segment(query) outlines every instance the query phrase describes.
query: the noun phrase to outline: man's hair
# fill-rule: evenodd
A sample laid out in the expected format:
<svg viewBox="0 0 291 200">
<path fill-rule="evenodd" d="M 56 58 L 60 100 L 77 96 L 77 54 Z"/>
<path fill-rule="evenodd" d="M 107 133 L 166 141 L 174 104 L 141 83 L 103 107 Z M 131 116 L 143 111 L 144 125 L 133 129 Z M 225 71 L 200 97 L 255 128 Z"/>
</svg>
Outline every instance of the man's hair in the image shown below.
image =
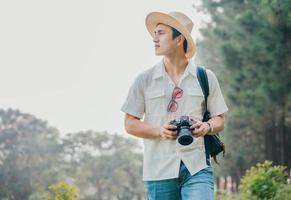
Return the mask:
<svg viewBox="0 0 291 200">
<path fill-rule="evenodd" d="M 171 27 L 171 28 L 173 32 L 173 39 L 174 39 L 180 35 L 182 34 L 177 30 L 175 28 Z M 185 37 L 183 44 L 184 52 L 186 53 L 187 52 L 187 48 L 188 44 L 186 39 Z"/>
</svg>

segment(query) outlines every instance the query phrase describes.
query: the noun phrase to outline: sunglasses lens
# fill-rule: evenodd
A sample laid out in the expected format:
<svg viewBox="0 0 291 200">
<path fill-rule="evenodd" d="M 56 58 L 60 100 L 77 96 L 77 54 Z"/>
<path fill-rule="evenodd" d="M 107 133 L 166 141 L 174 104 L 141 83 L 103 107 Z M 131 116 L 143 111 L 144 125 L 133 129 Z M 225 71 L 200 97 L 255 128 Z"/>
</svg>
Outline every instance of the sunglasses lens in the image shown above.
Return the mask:
<svg viewBox="0 0 291 200">
<path fill-rule="evenodd" d="M 173 100 L 169 102 L 168 107 L 168 112 L 175 112 L 177 110 L 178 106 L 177 102 Z"/>
<path fill-rule="evenodd" d="M 183 90 L 179 88 L 176 87 L 173 91 L 173 95 L 172 93 L 173 98 L 181 98 L 183 94 Z"/>
</svg>

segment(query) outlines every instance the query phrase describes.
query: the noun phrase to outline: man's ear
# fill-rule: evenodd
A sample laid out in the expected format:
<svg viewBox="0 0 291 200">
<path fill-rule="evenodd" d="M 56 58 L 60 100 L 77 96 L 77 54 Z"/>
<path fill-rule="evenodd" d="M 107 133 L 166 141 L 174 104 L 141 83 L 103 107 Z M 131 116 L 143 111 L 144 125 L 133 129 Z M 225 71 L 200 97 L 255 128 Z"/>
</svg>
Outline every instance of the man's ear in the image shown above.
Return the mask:
<svg viewBox="0 0 291 200">
<path fill-rule="evenodd" d="M 179 46 L 183 45 L 183 43 L 185 39 L 185 38 L 182 34 L 180 35 L 176 38 L 177 40 L 178 47 Z"/>
</svg>

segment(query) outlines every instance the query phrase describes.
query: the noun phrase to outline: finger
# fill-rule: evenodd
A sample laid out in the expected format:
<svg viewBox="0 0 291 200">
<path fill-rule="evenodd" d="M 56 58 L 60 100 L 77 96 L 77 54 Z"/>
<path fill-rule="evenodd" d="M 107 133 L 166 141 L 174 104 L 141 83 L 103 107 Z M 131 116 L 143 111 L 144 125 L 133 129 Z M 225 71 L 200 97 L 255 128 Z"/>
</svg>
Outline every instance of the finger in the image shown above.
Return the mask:
<svg viewBox="0 0 291 200">
<path fill-rule="evenodd" d="M 197 130 L 200 135 L 202 135 L 204 131 L 204 127 L 202 126 L 201 125 L 199 129 L 197 129 Z"/>
<path fill-rule="evenodd" d="M 171 136 L 176 136 L 177 134 L 177 132 L 176 131 L 166 130 L 165 129 L 164 134 Z"/>
<path fill-rule="evenodd" d="M 176 130 L 177 128 L 177 126 L 173 125 L 168 125 L 168 128 L 166 129 L 171 130 Z"/>
<path fill-rule="evenodd" d="M 200 125 L 196 124 L 191 126 L 192 129 L 196 129 L 200 128 Z"/>
<path fill-rule="evenodd" d="M 175 140 L 177 137 L 177 135 L 175 134 L 164 134 L 167 140 L 168 139 Z"/>
<path fill-rule="evenodd" d="M 163 125 L 164 128 L 169 130 L 178 128 L 174 125 L 166 124 Z"/>
<path fill-rule="evenodd" d="M 199 135 L 198 133 L 198 137 L 203 136 L 207 133 L 208 129 L 206 126 L 202 126 L 198 129 Z"/>
<path fill-rule="evenodd" d="M 202 131 L 204 130 L 199 129 L 195 129 L 193 132 L 193 136 L 195 137 L 199 137 L 204 133 Z"/>
<path fill-rule="evenodd" d="M 167 129 L 163 129 L 163 131 L 162 132 L 167 135 L 176 135 L 177 133 L 177 131 L 175 131 Z"/>
<path fill-rule="evenodd" d="M 194 128 L 199 128 L 202 124 L 202 122 L 198 122 L 194 124 L 191 126 Z"/>
<path fill-rule="evenodd" d="M 162 128 L 163 127 L 165 129 L 167 129 L 168 125 L 167 123 L 163 124 Z"/>
</svg>

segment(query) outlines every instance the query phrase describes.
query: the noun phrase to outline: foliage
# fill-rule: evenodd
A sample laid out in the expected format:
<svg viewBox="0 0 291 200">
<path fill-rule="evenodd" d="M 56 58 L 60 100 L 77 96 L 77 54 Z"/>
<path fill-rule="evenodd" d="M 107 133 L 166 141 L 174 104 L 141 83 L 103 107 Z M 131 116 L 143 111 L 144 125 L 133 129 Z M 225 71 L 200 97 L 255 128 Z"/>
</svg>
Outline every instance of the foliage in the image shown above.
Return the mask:
<svg viewBox="0 0 291 200">
<path fill-rule="evenodd" d="M 85 199 L 112 199 L 116 198 L 121 200 L 132 199 L 136 198 L 141 199 L 144 194 L 144 190 L 142 182 L 142 157 L 140 147 L 135 140 L 116 135 L 106 133 L 100 133 L 92 131 L 86 131 L 68 135 L 63 141 L 64 155 L 66 161 L 63 165 L 67 167 L 66 171 L 68 171 L 67 175 L 76 180 L 76 181 L 83 193 L 80 198 Z"/>
<path fill-rule="evenodd" d="M 255 166 L 251 167 L 251 169 L 246 172 L 245 176 L 241 179 L 241 183 L 239 187 L 242 194 L 245 199 L 273 199 L 276 194 L 278 190 L 282 185 L 286 183 L 287 175 L 284 171 L 285 167 L 281 166 L 272 166 L 272 162 L 268 161 L 263 162 L 265 163 L 260 164 L 260 163 Z"/>
<path fill-rule="evenodd" d="M 79 190 L 76 186 L 70 185 L 67 183 L 63 181 L 61 181 L 57 183 L 50 186 L 49 185 L 49 189 L 54 193 L 49 199 L 50 200 L 77 200 L 77 195 L 79 191 Z"/>
<path fill-rule="evenodd" d="M 220 159 L 223 168 L 219 168 L 220 174 L 230 175 L 239 179 L 249 167 L 266 159 L 272 160 L 276 164 L 283 164 L 291 168 L 291 156 L 288 148 L 291 144 L 291 135 L 287 133 L 291 131 L 291 56 L 291 42 L 290 38 L 291 32 L 291 0 L 273 0 L 251 1 L 233 0 L 203 0 L 201 6 L 195 6 L 196 9 L 210 15 L 211 20 L 205 23 L 201 31 L 203 38 L 198 45 L 198 60 L 213 69 L 218 76 L 223 90 L 227 97 L 227 103 L 230 109 L 227 115 L 227 127 L 222 136 L 225 142 L 228 153 L 224 159 Z"/>
<path fill-rule="evenodd" d="M 58 155 L 60 151 L 60 146 L 57 140 L 59 132 L 54 128 L 49 126 L 46 121 L 41 120 L 29 114 L 24 114 L 17 110 L 8 109 L 7 111 L 4 110 L 0 110 L 0 186 L 0 199 L 8 198 L 9 200 L 27 199 L 33 191 L 44 190 L 48 184 L 50 184 L 55 181 L 55 177 L 57 177 L 58 171 L 55 167 L 55 164 L 58 160 Z"/>
<path fill-rule="evenodd" d="M 79 199 L 93 200 L 96 199 L 141 199 L 144 195 L 144 190 L 141 176 L 142 172 L 142 159 L 141 148 L 136 139 L 126 138 L 120 135 L 94 131 L 82 131 L 75 133 L 68 134 L 61 138 L 56 128 L 50 127 L 46 122 L 35 117 L 29 114 L 22 113 L 17 110 L 9 109 L 7 110 L 0 110 L 0 199 L 18 200 L 18 199 L 41 200 L 47 199 L 47 191 L 48 186 L 61 180 L 68 180 L 76 184 L 80 190 Z"/>
<path fill-rule="evenodd" d="M 41 192 L 38 192 L 31 194 L 28 199 L 29 200 L 48 200 L 49 196 L 49 194 L 45 192 L 39 193 Z"/>
<path fill-rule="evenodd" d="M 291 185 L 289 184 L 287 185 L 281 185 L 277 191 L 276 196 L 275 194 L 274 200 L 291 200 Z"/>
</svg>

